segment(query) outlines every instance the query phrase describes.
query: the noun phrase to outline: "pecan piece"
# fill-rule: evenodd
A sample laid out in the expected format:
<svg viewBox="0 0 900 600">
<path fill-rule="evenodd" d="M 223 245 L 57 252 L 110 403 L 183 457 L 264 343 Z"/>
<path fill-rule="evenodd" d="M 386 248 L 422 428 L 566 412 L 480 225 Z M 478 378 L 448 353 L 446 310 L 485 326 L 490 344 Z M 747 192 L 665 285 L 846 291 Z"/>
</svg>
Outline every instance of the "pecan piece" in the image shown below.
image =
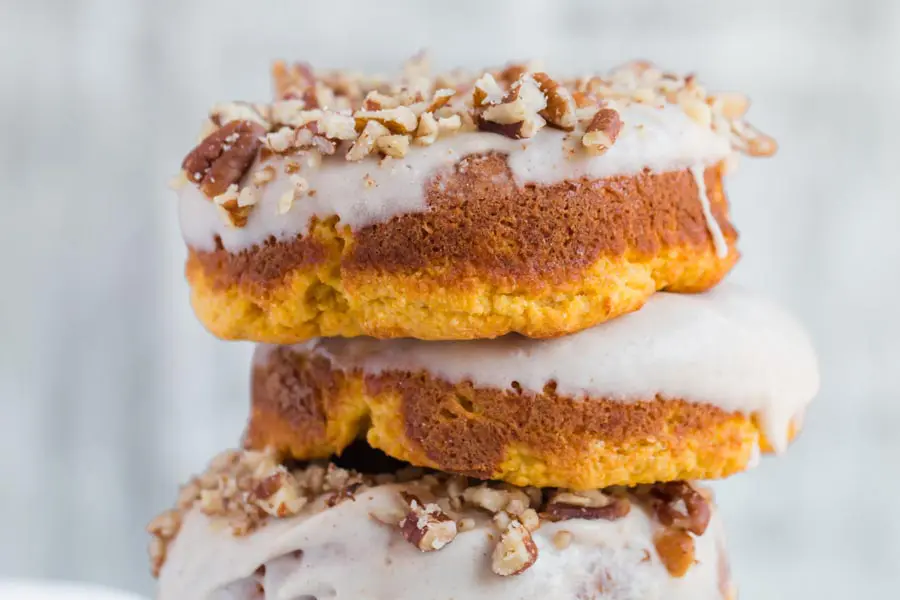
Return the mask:
<svg viewBox="0 0 900 600">
<path fill-rule="evenodd" d="M 552 79 L 545 72 L 538 72 L 532 76 L 546 97 L 547 105 L 539 114 L 552 126 L 567 131 L 574 130 L 576 123 L 576 105 L 573 97 L 569 90 Z"/>
<path fill-rule="evenodd" d="M 353 115 L 356 120 L 356 126 L 359 130 L 363 129 L 368 121 L 375 121 L 381 124 L 395 134 L 409 134 L 414 132 L 418 123 L 418 118 L 408 106 L 399 106 L 395 108 L 376 110 L 372 111 L 368 110 L 364 110 L 358 111 Z"/>
<path fill-rule="evenodd" d="M 694 540 L 689 533 L 679 530 L 669 529 L 661 532 L 654 537 L 654 545 L 663 563 L 670 575 L 677 578 L 683 577 L 694 563 L 695 555 L 695 545 Z"/>
<path fill-rule="evenodd" d="M 208 136 L 184 158 L 182 167 L 191 181 L 198 185 L 205 195 L 210 198 L 223 194 L 231 184 L 236 184 L 248 170 L 256 157 L 261 144 L 260 138 L 267 132 L 261 124 L 247 120 L 229 122 Z"/>
<path fill-rule="evenodd" d="M 295 99 L 300 98 L 305 90 L 314 85 L 316 79 L 311 67 L 305 63 L 294 63 L 289 65 L 282 61 L 273 62 L 271 73 L 275 95 L 278 99 Z"/>
<path fill-rule="evenodd" d="M 582 143 L 587 151 L 592 154 L 600 155 L 606 152 L 615 142 L 622 128 L 622 122 L 618 112 L 610 108 L 601 108 L 594 116 L 588 125 L 585 133 L 582 138 Z"/>
<path fill-rule="evenodd" d="M 617 520 L 628 515 L 630 511 L 630 502 L 625 498 L 608 498 L 606 504 L 593 503 L 592 505 L 578 504 L 563 502 L 558 499 L 552 499 L 546 506 L 542 516 L 551 521 L 563 521 L 571 519 L 601 520 Z"/>
<path fill-rule="evenodd" d="M 685 481 L 676 481 L 653 485 L 650 489 L 651 505 L 660 524 L 672 528 L 688 531 L 697 535 L 703 535 L 707 528 L 711 517 L 711 511 L 709 503 L 702 493 Z"/>
<path fill-rule="evenodd" d="M 476 123 L 481 130 L 500 134 L 514 139 L 527 138 L 533 137 L 546 123 L 544 119 L 540 114 L 547 106 L 547 100 L 537 83 L 530 77 L 526 75 L 517 81 L 499 104 L 491 104 L 476 110 Z M 488 96 L 484 101 L 489 102 Z"/>
<path fill-rule="evenodd" d="M 417 497 L 402 491 L 401 495 L 409 510 L 399 525 L 403 536 L 410 543 L 423 552 L 428 552 L 439 550 L 454 540 L 457 534 L 457 523 L 446 515 L 437 504 L 423 504 Z"/>
<path fill-rule="evenodd" d="M 251 493 L 251 501 L 257 506 L 270 515 L 281 518 L 297 514 L 307 504 L 307 498 L 298 494 L 296 482 L 293 476 L 285 470 L 281 468 L 265 478 L 257 484 Z"/>
<path fill-rule="evenodd" d="M 329 507 L 333 507 L 345 500 L 355 501 L 355 492 L 363 485 L 362 482 L 354 482 L 342 487 L 330 495 L 326 501 L 326 505 Z"/>
<path fill-rule="evenodd" d="M 518 521 L 511 521 L 492 552 L 492 572 L 502 576 L 511 576 L 520 574 L 532 566 L 538 558 L 538 549 L 528 529 Z"/>
</svg>

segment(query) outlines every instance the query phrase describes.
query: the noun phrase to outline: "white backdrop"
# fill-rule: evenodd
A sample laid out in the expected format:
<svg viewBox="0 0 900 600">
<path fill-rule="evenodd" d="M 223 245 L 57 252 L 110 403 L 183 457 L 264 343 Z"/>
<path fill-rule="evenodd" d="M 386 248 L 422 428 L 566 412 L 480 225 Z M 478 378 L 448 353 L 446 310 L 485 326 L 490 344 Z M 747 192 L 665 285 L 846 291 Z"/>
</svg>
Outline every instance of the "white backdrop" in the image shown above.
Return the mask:
<svg viewBox="0 0 900 600">
<path fill-rule="evenodd" d="M 307 59 L 320 66 L 388 70 L 419 48 L 431 47 L 440 66 L 496 64 L 511 58 L 543 57 L 549 66 L 575 72 L 643 56 L 678 70 L 697 70 L 710 87 L 747 91 L 755 101 L 750 120 L 779 139 L 782 149 L 774 160 L 744 161 L 729 186 L 744 257 L 733 277 L 763 289 L 798 313 L 811 329 L 821 353 L 824 390 L 807 419 L 807 430 L 790 453 L 719 486 L 719 497 L 730 526 L 734 567 L 745 599 L 888 597 L 900 584 L 900 511 L 896 461 L 900 455 L 900 326 L 894 308 L 900 287 L 900 3 L 884 0 L 635 1 L 458 0 L 454 3 L 373 1 L 283 2 L 145 0 L 0 0 L 0 249 L 5 264 L 0 303 L 0 475 L 0 575 L 82 578 L 149 592 L 143 524 L 172 500 L 178 482 L 239 436 L 246 410 L 248 345 L 217 342 L 196 323 L 188 307 L 173 195 L 164 186 L 191 145 L 207 106 L 220 99 L 262 99 L 268 95 L 268 61 L 275 57 Z"/>
</svg>

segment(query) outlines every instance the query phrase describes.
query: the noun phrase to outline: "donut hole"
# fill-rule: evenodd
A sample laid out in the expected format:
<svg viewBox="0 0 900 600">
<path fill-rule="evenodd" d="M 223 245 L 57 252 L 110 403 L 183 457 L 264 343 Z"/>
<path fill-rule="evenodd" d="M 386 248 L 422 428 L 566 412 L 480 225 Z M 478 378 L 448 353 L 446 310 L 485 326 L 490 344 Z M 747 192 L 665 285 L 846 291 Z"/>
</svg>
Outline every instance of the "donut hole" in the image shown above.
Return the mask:
<svg viewBox="0 0 900 600">
<path fill-rule="evenodd" d="M 359 472 L 367 475 L 392 474 L 408 466 L 408 463 L 392 458 L 380 450 L 373 448 L 363 439 L 358 439 L 342 451 L 340 455 L 333 457 L 332 462 L 339 467 Z"/>
</svg>

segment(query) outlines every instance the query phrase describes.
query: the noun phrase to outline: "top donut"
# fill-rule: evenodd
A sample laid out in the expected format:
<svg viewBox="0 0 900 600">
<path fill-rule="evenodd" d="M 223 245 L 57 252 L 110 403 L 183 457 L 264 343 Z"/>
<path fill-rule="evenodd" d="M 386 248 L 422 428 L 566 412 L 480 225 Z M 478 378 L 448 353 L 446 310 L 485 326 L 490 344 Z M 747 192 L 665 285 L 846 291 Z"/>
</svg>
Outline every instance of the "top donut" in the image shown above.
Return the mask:
<svg viewBox="0 0 900 600">
<path fill-rule="evenodd" d="M 640 307 L 655 291 L 694 292 L 708 289 L 721 280 L 739 258 L 722 179 L 737 152 L 758 156 L 773 155 L 776 143 L 742 120 L 749 103 L 740 94 L 710 94 L 693 77 L 666 73 L 645 62 L 630 63 L 601 76 L 562 79 L 523 64 L 466 76 L 458 72 L 430 77 L 424 60 L 413 60 L 394 81 L 336 72 L 317 74 L 305 65 L 274 64 L 275 101 L 267 104 L 233 103 L 214 106 L 199 144 L 186 155 L 177 187 L 182 231 L 189 250 L 186 269 L 196 313 L 209 330 L 223 338 L 288 344 L 319 336 L 411 337 L 430 340 L 488 338 L 515 332 L 532 337 L 550 337 L 578 331 Z"/>
</svg>

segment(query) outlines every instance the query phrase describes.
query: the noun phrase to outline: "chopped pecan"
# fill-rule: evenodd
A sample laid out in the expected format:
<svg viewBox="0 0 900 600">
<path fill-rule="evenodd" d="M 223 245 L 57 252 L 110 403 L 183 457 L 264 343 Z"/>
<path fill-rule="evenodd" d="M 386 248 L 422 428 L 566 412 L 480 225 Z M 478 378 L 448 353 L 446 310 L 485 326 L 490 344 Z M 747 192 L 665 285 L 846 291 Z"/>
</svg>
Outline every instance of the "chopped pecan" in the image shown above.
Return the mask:
<svg viewBox="0 0 900 600">
<path fill-rule="evenodd" d="M 429 145 L 434 143 L 438 137 L 439 129 L 437 121 L 431 112 L 425 112 L 420 116 L 418 126 L 415 133 L 414 143 L 421 145 Z"/>
<path fill-rule="evenodd" d="M 709 503 L 705 496 L 688 482 L 680 481 L 656 484 L 650 487 L 649 494 L 654 511 L 659 522 L 664 526 L 688 531 L 697 535 L 703 535 L 707 528 L 711 517 L 711 511 Z"/>
<path fill-rule="evenodd" d="M 551 540 L 553 544 L 557 549 L 562 550 L 568 548 L 572 541 L 573 537 L 572 533 L 566 530 L 560 530 L 555 532 Z"/>
<path fill-rule="evenodd" d="M 455 521 L 447 516 L 436 504 L 424 504 L 416 497 L 406 492 L 401 492 L 401 496 L 408 507 L 408 511 L 400 524 L 401 533 L 407 541 L 424 552 L 439 550 L 454 540 L 457 534 L 457 525 Z"/>
<path fill-rule="evenodd" d="M 728 119 L 739 119 L 746 113 L 749 108 L 749 100 L 745 95 L 734 92 L 722 92 L 711 95 L 712 106 L 720 111 L 723 116 Z"/>
<path fill-rule="evenodd" d="M 628 515 L 630 511 L 630 503 L 627 498 L 619 497 L 610 497 L 608 503 L 600 505 L 582 505 L 572 504 L 553 499 L 545 506 L 542 517 L 550 521 L 562 521 L 572 519 L 601 520 L 617 520 Z"/>
<path fill-rule="evenodd" d="M 574 129 L 576 124 L 575 101 L 569 90 L 552 79 L 545 72 L 539 72 L 532 75 L 547 99 L 547 106 L 539 113 L 550 125 L 563 130 L 570 131 Z"/>
<path fill-rule="evenodd" d="M 453 133 L 459 131 L 462 127 L 462 120 L 459 114 L 448 116 L 437 119 L 438 128 L 441 133 Z"/>
<path fill-rule="evenodd" d="M 685 575 L 694 563 L 695 555 L 695 543 L 693 537 L 685 531 L 668 529 L 657 534 L 654 538 L 654 544 L 658 554 L 668 572 L 674 577 L 680 578 Z"/>
<path fill-rule="evenodd" d="M 487 105 L 477 110 L 476 114 L 478 127 L 482 130 L 500 134 L 514 139 L 527 138 L 533 137 L 546 123 L 540 113 L 547 107 L 547 100 L 537 83 L 530 76 L 524 76 L 517 81 L 503 98 L 501 103 Z"/>
<path fill-rule="evenodd" d="M 146 531 L 152 535 L 167 539 L 174 537 L 179 531 L 181 524 L 181 513 L 177 510 L 171 509 L 159 515 L 148 524 Z"/>
<path fill-rule="evenodd" d="M 367 122 L 362 132 L 347 152 L 346 157 L 347 161 L 357 161 L 362 159 L 369 155 L 375 148 L 376 141 L 381 137 L 390 135 L 390 131 L 385 126 L 375 120 Z"/>
<path fill-rule="evenodd" d="M 370 111 L 375 111 L 399 107 L 399 101 L 392 96 L 373 90 L 366 95 L 363 101 L 363 110 Z"/>
<path fill-rule="evenodd" d="M 744 121 L 732 121 L 731 128 L 733 135 L 733 144 L 739 150 L 746 153 L 751 156 L 770 156 L 775 154 L 778 147 L 776 141 L 771 137 L 759 131 Z"/>
<path fill-rule="evenodd" d="M 518 521 L 511 521 L 492 552 L 492 572 L 502 576 L 511 576 L 520 574 L 532 566 L 538 558 L 538 549 L 528 529 Z"/>
<path fill-rule="evenodd" d="M 468 503 L 493 513 L 499 512 L 505 508 L 510 498 L 509 493 L 505 490 L 491 488 L 486 483 L 481 485 L 469 487 L 463 491 L 463 498 Z"/>
<path fill-rule="evenodd" d="M 376 148 L 387 156 L 394 158 L 402 158 L 407 154 L 410 144 L 410 137 L 406 135 L 388 135 L 376 138 Z"/>
<path fill-rule="evenodd" d="M 247 102 L 230 102 L 228 103 L 220 103 L 213 106 L 209 113 L 209 120 L 217 127 L 221 127 L 232 121 L 250 121 L 258 124 L 266 128 L 269 128 L 269 118 L 270 108 L 265 105 L 255 104 Z"/>
<path fill-rule="evenodd" d="M 299 62 L 288 65 L 283 61 L 275 61 L 272 66 L 271 73 L 276 97 L 280 99 L 296 99 L 301 97 L 304 90 L 312 86 L 316 80 L 315 76 L 312 69 L 308 64 Z"/>
<path fill-rule="evenodd" d="M 326 501 L 326 505 L 329 507 L 333 507 L 345 500 L 355 501 L 355 492 L 363 485 L 362 482 L 355 482 L 344 486 L 331 494 Z"/>
<path fill-rule="evenodd" d="M 207 197 L 212 198 L 224 193 L 230 185 L 238 183 L 250 167 L 256 157 L 261 144 L 260 137 L 267 132 L 260 123 L 244 120 L 229 122 L 206 138 L 185 157 L 182 167 L 191 181 L 198 185 Z"/>
<path fill-rule="evenodd" d="M 596 113 L 588 125 L 582 139 L 582 143 L 587 151 L 592 154 L 599 155 L 605 153 L 615 142 L 622 128 L 622 122 L 618 112 L 610 108 L 600 108 Z"/>
<path fill-rule="evenodd" d="M 399 106 L 395 108 L 370 111 L 366 110 L 357 111 L 354 115 L 358 129 L 362 129 L 368 121 L 377 121 L 395 134 L 408 134 L 414 132 L 418 124 L 418 120 L 415 114 L 409 107 L 403 106 Z"/>
<path fill-rule="evenodd" d="M 512 63 L 507 65 L 500 71 L 496 73 L 496 79 L 507 87 L 509 87 L 519 80 L 524 75 L 528 72 L 528 65 L 519 63 Z"/>
<path fill-rule="evenodd" d="M 281 518 L 297 514 L 307 503 L 307 497 L 299 495 L 296 482 L 291 474 L 283 468 L 279 469 L 258 483 L 251 493 L 251 501 L 270 515 Z"/>
<path fill-rule="evenodd" d="M 425 112 L 434 112 L 445 106 L 452 98 L 455 95 L 456 91 L 452 89 L 443 88 L 435 91 L 431 101 L 424 109 Z"/>
<path fill-rule="evenodd" d="M 235 227 L 242 227 L 246 225 L 254 202 L 249 202 L 245 200 L 243 205 L 241 201 L 241 192 L 236 184 L 231 184 L 223 193 L 213 197 L 213 201 L 227 225 Z"/>
<path fill-rule="evenodd" d="M 474 82 L 472 102 L 474 107 L 478 108 L 502 102 L 504 96 L 504 92 L 491 74 L 487 73 Z"/>
</svg>

